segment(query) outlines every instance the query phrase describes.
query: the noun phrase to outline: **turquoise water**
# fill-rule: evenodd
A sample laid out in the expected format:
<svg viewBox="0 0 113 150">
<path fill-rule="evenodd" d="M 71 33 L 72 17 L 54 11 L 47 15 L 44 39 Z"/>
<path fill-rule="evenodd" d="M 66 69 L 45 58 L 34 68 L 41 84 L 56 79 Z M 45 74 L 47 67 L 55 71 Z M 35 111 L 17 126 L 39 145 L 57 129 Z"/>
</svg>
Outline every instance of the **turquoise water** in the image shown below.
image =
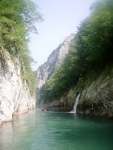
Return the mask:
<svg viewBox="0 0 113 150">
<path fill-rule="evenodd" d="M 0 150 L 113 150 L 113 122 L 108 120 L 99 119 L 75 116 L 74 114 L 69 113 L 47 112 L 41 112 L 40 110 L 36 110 L 23 115 L 14 117 L 14 121 L 13 122 L 3 124 L 0 128 Z"/>
</svg>

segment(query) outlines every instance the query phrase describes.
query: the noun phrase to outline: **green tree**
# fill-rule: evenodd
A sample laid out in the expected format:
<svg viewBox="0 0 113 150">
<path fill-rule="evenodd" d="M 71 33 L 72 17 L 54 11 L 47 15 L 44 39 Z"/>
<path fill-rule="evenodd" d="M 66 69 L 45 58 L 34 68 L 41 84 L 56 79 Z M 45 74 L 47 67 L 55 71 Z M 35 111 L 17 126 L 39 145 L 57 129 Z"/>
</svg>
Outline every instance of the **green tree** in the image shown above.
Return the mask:
<svg viewBox="0 0 113 150">
<path fill-rule="evenodd" d="M 40 92 L 41 98 L 42 99 L 47 101 L 48 99 L 51 100 L 58 99 L 67 91 L 72 87 L 76 85 L 81 77 L 85 77 L 90 70 L 94 69 L 98 69 L 98 70 L 103 67 L 108 63 L 111 62 L 113 63 L 113 34 L 113 1 L 111 0 L 100 0 L 91 5 L 91 15 L 84 20 L 83 20 L 81 24 L 78 28 L 78 31 L 76 35 L 72 44 L 71 44 L 69 52 L 65 59 L 63 63 L 60 67 L 56 69 L 52 76 L 49 79 L 46 84 L 42 87 Z"/>
<path fill-rule="evenodd" d="M 34 82 L 34 81 L 31 69 L 31 63 L 33 60 L 30 55 L 30 52 L 28 48 L 29 37 L 29 33 L 32 32 L 37 32 L 37 30 L 35 27 L 35 22 L 38 22 L 42 20 L 40 13 L 38 11 L 38 7 L 30 0 L 11 0 L 9 1 L 5 0 L 1 0 L 0 3 L 0 50 L 9 52 L 13 61 L 15 61 L 15 57 L 19 58 L 21 65 L 21 69 L 22 77 L 28 80 L 30 87 L 34 87 L 30 84 Z M 30 78 L 32 81 L 32 82 L 29 80 Z"/>
</svg>

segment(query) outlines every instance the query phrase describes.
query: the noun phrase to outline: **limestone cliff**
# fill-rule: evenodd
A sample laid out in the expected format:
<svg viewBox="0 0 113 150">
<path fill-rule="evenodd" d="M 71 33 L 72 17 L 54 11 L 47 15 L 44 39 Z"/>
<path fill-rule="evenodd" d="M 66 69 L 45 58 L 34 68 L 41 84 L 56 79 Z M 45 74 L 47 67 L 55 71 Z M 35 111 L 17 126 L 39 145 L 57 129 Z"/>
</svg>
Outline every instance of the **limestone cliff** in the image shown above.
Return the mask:
<svg viewBox="0 0 113 150">
<path fill-rule="evenodd" d="M 49 56 L 47 61 L 42 65 L 38 68 L 37 75 L 37 82 L 36 84 L 39 89 L 43 84 L 44 84 L 54 71 L 62 62 L 66 54 L 68 53 L 69 47 L 74 37 L 73 33 L 72 35 L 71 35 L 65 39 L 63 43 L 59 45 L 60 46 L 49 55 L 51 56 Z"/>
<path fill-rule="evenodd" d="M 1 51 L 2 55 L 0 59 L 0 124 L 7 121 L 11 121 L 14 114 L 19 114 L 27 112 L 30 108 L 31 109 L 35 107 L 35 100 L 31 96 L 30 94 L 28 85 L 26 80 L 22 80 L 21 75 L 19 59 L 17 57 L 13 62 L 8 53 L 9 52 L 2 53 Z"/>
</svg>

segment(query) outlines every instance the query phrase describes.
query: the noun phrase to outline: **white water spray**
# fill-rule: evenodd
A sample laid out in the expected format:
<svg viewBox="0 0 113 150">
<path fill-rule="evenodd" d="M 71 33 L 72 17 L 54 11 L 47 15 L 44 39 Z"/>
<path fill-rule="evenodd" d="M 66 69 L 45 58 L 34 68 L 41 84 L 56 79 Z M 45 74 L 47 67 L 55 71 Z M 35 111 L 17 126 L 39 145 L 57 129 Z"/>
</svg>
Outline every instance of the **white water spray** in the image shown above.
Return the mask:
<svg viewBox="0 0 113 150">
<path fill-rule="evenodd" d="M 78 94 L 75 100 L 75 105 L 74 103 L 73 110 L 69 113 L 75 113 L 76 115 L 76 111 L 79 99 L 80 95 L 81 94 Z"/>
</svg>

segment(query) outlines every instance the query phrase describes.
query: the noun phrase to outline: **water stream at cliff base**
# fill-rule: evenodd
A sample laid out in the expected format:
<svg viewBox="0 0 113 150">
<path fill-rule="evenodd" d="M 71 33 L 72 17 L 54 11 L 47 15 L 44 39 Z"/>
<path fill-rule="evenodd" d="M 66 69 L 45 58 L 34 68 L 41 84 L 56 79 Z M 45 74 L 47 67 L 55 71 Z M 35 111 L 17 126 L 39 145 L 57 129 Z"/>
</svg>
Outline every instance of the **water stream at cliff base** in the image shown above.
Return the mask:
<svg viewBox="0 0 113 150">
<path fill-rule="evenodd" d="M 71 113 L 53 112 L 40 112 L 42 111 L 37 109 L 26 114 L 19 116 L 14 117 L 14 120 L 11 124 L 11 122 L 3 124 L 0 128 L 0 150 L 113 150 L 113 121 L 101 119 L 84 117 L 75 116 L 75 115 Z"/>
</svg>

